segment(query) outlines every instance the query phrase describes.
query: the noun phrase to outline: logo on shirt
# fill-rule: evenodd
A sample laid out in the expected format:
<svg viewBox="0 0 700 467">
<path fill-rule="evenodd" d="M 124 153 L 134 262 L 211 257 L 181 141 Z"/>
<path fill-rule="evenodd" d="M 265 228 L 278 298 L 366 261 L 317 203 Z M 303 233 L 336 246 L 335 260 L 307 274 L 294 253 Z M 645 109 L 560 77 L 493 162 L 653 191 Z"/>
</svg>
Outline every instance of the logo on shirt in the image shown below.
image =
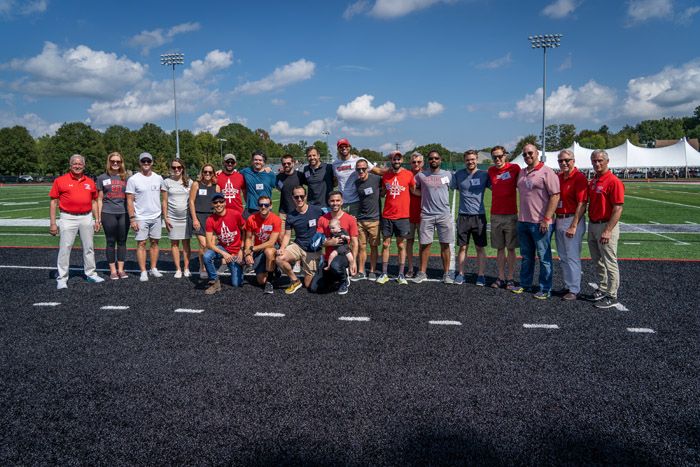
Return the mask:
<svg viewBox="0 0 700 467">
<path fill-rule="evenodd" d="M 218 241 L 226 245 L 234 242 L 239 231 L 230 231 L 223 221 L 222 221 L 220 233 L 217 235 Z"/>
<path fill-rule="evenodd" d="M 85 185 L 85 189 L 90 190 L 91 188 L 90 184 L 88 183 L 83 184 Z"/>
<path fill-rule="evenodd" d="M 239 192 L 239 190 L 233 187 L 230 177 L 222 190 L 222 193 L 229 204 L 232 200 L 236 199 L 236 197 Z"/>
<path fill-rule="evenodd" d="M 396 197 L 401 195 L 402 192 L 406 190 L 406 188 L 405 187 L 400 185 L 398 181 L 398 178 L 394 178 L 391 184 L 387 184 L 387 188 L 388 194 L 392 196 L 392 198 L 396 198 Z"/>
</svg>

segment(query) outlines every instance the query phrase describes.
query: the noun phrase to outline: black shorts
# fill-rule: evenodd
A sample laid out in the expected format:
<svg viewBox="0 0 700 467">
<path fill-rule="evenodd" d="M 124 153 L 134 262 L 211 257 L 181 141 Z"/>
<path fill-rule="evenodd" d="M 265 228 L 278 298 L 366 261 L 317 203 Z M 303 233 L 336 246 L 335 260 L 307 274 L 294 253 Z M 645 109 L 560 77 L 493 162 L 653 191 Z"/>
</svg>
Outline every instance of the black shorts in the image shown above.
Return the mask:
<svg viewBox="0 0 700 467">
<path fill-rule="evenodd" d="M 469 237 L 472 236 L 474 240 L 474 244 L 479 247 L 487 247 L 487 236 L 486 232 L 487 222 L 485 214 L 471 215 L 467 215 L 459 214 L 457 221 L 457 242 L 459 246 L 469 246 Z"/>
<path fill-rule="evenodd" d="M 408 218 L 396 219 L 391 219 L 381 218 L 381 229 L 383 237 L 390 237 L 394 236 L 399 237 L 405 237 L 408 235 L 410 226 Z"/>
<path fill-rule="evenodd" d="M 259 274 L 267 272 L 266 267 L 266 258 L 263 250 L 253 253 L 254 262 L 253 267 L 256 274 Z"/>
</svg>

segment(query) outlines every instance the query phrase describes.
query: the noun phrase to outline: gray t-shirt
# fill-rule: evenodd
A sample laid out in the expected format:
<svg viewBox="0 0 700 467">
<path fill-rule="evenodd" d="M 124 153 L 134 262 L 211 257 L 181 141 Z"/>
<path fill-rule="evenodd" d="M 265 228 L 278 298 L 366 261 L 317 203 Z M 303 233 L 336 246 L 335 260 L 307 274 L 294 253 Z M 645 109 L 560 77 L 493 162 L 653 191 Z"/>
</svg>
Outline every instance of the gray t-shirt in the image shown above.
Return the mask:
<svg viewBox="0 0 700 467">
<path fill-rule="evenodd" d="M 382 181 L 382 177 L 370 173 L 367 180 L 363 181 L 358 178 L 354 182 L 360 201 L 360 209 L 357 218 L 357 222 L 372 222 L 380 220 L 381 206 L 381 202 L 380 193 Z"/>
<path fill-rule="evenodd" d="M 366 159 L 359 157 L 355 158 L 349 157 L 347 160 L 337 159 L 333 161 L 333 173 L 337 180 L 337 187 L 342 195 L 344 204 L 354 203 L 359 201 L 359 197 L 355 188 L 354 181 L 358 178 L 355 169 L 357 161 Z M 367 160 L 369 170 L 371 171 L 375 165 Z"/>
<path fill-rule="evenodd" d="M 473 174 L 469 174 L 467 169 L 461 169 L 454 174 L 451 184 L 451 189 L 455 190 L 459 190 L 460 195 L 459 208 L 459 214 L 470 215 L 485 214 L 484 195 L 487 188 L 491 186 L 491 182 L 487 172 L 482 170 L 478 170 Z"/>
<path fill-rule="evenodd" d="M 127 181 L 127 187 L 126 192 L 134 195 L 134 208 L 136 220 L 150 220 L 158 218 L 161 214 L 161 205 L 160 190 L 163 180 L 161 176 L 152 172 L 150 176 L 146 177 L 140 171 L 130 177 Z"/>
<path fill-rule="evenodd" d="M 119 175 L 109 175 L 104 173 L 97 177 L 96 184 L 96 189 L 103 192 L 103 197 L 102 212 L 110 214 L 123 214 L 127 212 L 126 201 L 126 181 L 122 180 Z"/>
<path fill-rule="evenodd" d="M 161 187 L 161 191 L 168 193 L 167 208 L 167 212 L 168 218 L 175 219 L 186 219 L 189 211 L 189 194 L 192 182 L 186 187 L 181 183 L 170 178 L 163 180 Z"/>
<path fill-rule="evenodd" d="M 421 189 L 421 215 L 450 215 L 450 200 L 449 198 L 452 175 L 449 171 L 440 169 L 439 171 L 434 173 L 429 169 L 415 175 L 416 186 Z"/>
</svg>

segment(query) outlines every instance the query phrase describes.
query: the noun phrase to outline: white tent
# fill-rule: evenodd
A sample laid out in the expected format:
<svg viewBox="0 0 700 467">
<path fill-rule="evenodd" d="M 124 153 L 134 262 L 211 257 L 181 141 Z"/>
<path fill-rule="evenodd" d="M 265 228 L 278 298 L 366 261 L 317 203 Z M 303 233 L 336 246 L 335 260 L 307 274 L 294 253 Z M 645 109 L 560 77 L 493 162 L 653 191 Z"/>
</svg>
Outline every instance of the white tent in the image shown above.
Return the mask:
<svg viewBox="0 0 700 467">
<path fill-rule="evenodd" d="M 685 167 L 700 167 L 700 152 L 696 151 L 683 137 L 677 144 L 661 148 L 644 148 L 638 147 L 626 140 L 624 144 L 614 148 L 606 149 L 610 161 L 609 168 L 616 169 Z M 574 152 L 577 168 L 582 169 L 591 169 L 590 156 L 593 150 L 581 146 L 576 142 L 568 149 Z M 546 165 L 554 169 L 559 169 L 557 160 L 558 151 L 548 152 L 546 154 Z M 512 162 L 522 167 L 526 166 L 521 153 Z"/>
</svg>

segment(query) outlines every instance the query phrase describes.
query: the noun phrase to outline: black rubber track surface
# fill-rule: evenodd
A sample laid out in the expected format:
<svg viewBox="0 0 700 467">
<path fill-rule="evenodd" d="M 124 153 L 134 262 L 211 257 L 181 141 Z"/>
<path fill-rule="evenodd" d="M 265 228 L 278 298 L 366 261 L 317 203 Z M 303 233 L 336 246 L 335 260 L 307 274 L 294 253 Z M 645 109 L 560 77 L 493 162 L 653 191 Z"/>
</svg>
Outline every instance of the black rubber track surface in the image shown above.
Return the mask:
<svg viewBox="0 0 700 467">
<path fill-rule="evenodd" d="M 227 285 L 215 296 L 205 296 L 198 281 L 166 277 L 141 284 L 134 274 L 126 280 L 90 284 L 76 271 L 65 291 L 55 291 L 54 270 L 9 268 L 5 266 L 55 266 L 56 249 L 2 249 L 0 255 L 0 465 L 109 465 L 132 464 L 241 465 L 442 465 L 446 464 L 531 465 L 592 464 L 683 465 L 700 464 L 700 321 L 698 313 L 700 262 L 621 261 L 620 300 L 629 311 L 595 309 L 587 302 L 539 301 L 529 295 L 473 286 L 474 276 L 463 287 L 433 282 L 413 284 L 354 282 L 346 296 L 330 293 L 313 296 L 303 289 L 288 297 L 282 292 L 288 279 L 282 278 L 272 296 L 247 282 L 240 290 Z M 431 258 L 429 276 L 439 278 L 438 258 Z M 592 265 L 584 262 L 584 284 L 592 281 Z M 559 329 L 524 328 L 523 324 L 555 324 Z M 462 325 L 434 325 L 430 320 L 458 320 Z M 285 317 L 259 317 L 255 312 L 282 312 Z M 555 259 L 555 288 L 561 287 L 561 272 Z M 496 261 L 489 259 L 487 275 L 492 282 Z M 174 313 L 177 308 L 202 309 L 202 313 Z M 340 321 L 339 317 L 369 317 L 370 321 Z M 162 267 L 172 266 L 168 253 L 161 252 Z M 136 269 L 134 253 L 130 251 L 126 268 Z M 655 333 L 633 333 L 627 328 L 650 328 Z M 104 251 L 98 251 L 98 267 L 105 268 Z M 130 307 L 126 310 L 101 310 L 104 305 Z M 75 250 L 72 265 L 81 265 L 80 252 Z M 39 302 L 58 302 L 58 306 L 33 306 Z"/>
</svg>

